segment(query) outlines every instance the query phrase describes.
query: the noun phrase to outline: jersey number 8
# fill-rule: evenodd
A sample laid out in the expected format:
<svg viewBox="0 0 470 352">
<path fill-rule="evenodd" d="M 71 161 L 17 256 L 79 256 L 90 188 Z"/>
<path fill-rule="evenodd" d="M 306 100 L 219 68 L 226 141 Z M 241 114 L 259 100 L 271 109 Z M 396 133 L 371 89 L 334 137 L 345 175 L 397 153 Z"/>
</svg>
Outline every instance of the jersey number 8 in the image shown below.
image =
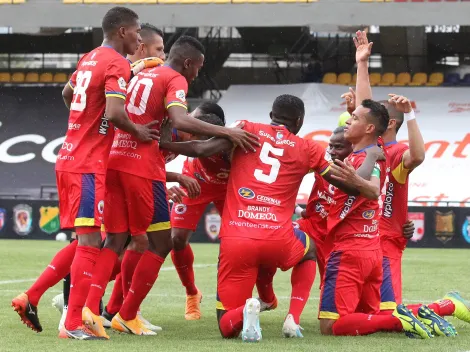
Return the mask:
<svg viewBox="0 0 470 352">
<path fill-rule="evenodd" d="M 284 149 L 276 148 L 270 144 L 264 141 L 259 157 L 262 163 L 272 166 L 269 174 L 262 173 L 264 172 L 259 169 L 255 169 L 254 174 L 255 178 L 259 181 L 269 184 L 271 184 L 275 182 L 278 176 L 281 164 L 279 160 L 268 155 L 270 152 L 276 156 L 282 156 L 284 152 Z"/>
<path fill-rule="evenodd" d="M 92 76 L 92 71 L 78 71 L 76 78 L 76 85 L 74 88 L 73 98 L 72 102 L 70 106 L 70 110 L 77 111 L 83 111 L 86 107 L 86 90 L 90 83 Z"/>
</svg>

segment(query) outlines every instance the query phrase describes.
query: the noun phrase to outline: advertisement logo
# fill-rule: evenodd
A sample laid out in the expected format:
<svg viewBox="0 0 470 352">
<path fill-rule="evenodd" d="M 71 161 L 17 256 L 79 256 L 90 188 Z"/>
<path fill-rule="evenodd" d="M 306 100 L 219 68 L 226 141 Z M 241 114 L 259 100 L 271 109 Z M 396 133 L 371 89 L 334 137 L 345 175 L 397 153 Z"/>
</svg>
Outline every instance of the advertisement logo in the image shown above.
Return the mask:
<svg viewBox="0 0 470 352">
<path fill-rule="evenodd" d="M 467 243 L 470 243 L 470 216 L 467 216 L 466 219 L 463 224 L 462 229 L 462 233 L 463 237 Z"/>
<path fill-rule="evenodd" d="M 39 226 L 42 231 L 46 233 L 51 234 L 56 232 L 60 230 L 59 213 L 59 207 L 46 206 L 48 207 L 40 207 L 39 211 L 40 213 Z"/>
<path fill-rule="evenodd" d="M 362 213 L 362 217 L 369 220 L 373 218 L 375 214 L 375 211 L 373 210 L 367 210 Z"/>
<path fill-rule="evenodd" d="M 187 206 L 183 204 L 179 204 L 175 205 L 175 210 L 176 214 L 180 214 L 178 215 L 184 214 L 187 210 Z"/>
<path fill-rule="evenodd" d="M 214 207 L 213 207 L 206 213 L 205 218 L 205 229 L 206 233 L 211 240 L 214 241 L 217 239 L 220 231 L 221 223 L 221 218 L 216 208 Z"/>
<path fill-rule="evenodd" d="M 251 189 L 244 187 L 243 187 L 238 190 L 238 194 L 242 197 L 246 199 L 253 199 L 255 197 L 255 193 Z"/>
<path fill-rule="evenodd" d="M 19 204 L 13 208 L 13 212 L 14 226 L 13 228 L 16 233 L 21 236 L 25 236 L 29 234 L 32 230 L 32 210 L 31 206 L 24 204 Z"/>
<path fill-rule="evenodd" d="M 444 213 L 436 210 L 435 217 L 435 232 L 436 238 L 444 244 L 450 240 L 451 240 L 454 235 L 454 220 L 455 214 L 451 211 Z"/>
<path fill-rule="evenodd" d="M 0 230 L 2 230 L 5 224 L 6 220 L 6 210 L 4 208 L 0 208 Z"/>
<path fill-rule="evenodd" d="M 411 241 L 416 242 L 420 241 L 424 236 L 425 216 L 426 215 L 422 212 L 410 212 L 408 215 L 409 220 L 412 220 L 414 224 L 415 228 L 414 233 L 411 239 Z"/>
</svg>

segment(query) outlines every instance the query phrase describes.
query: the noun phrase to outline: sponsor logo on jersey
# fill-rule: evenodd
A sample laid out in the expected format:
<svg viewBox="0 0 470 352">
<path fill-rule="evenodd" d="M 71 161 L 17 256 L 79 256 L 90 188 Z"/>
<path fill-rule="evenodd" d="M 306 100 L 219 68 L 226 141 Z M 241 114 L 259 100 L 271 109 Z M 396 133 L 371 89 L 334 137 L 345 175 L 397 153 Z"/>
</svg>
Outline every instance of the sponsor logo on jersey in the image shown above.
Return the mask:
<svg viewBox="0 0 470 352">
<path fill-rule="evenodd" d="M 97 209 L 99 213 L 99 214 L 103 214 L 104 210 L 104 200 L 100 200 L 98 204 L 97 205 Z"/>
<path fill-rule="evenodd" d="M 251 189 L 244 187 L 243 187 L 238 190 L 238 194 L 242 197 L 246 199 L 251 199 L 255 198 L 255 193 Z"/>
<path fill-rule="evenodd" d="M 14 224 L 13 228 L 16 233 L 21 236 L 25 236 L 29 234 L 32 230 L 32 210 L 31 206 L 24 204 L 17 204 L 13 209 L 13 216 Z"/>
<path fill-rule="evenodd" d="M 6 210 L 4 208 L 0 208 L 0 230 L 2 230 L 5 225 L 6 219 Z"/>
<path fill-rule="evenodd" d="M 66 150 L 70 152 L 73 150 L 73 146 L 74 147 L 72 143 L 67 143 L 69 142 L 64 141 L 61 148 L 62 149 Z"/>
<path fill-rule="evenodd" d="M 366 233 L 376 233 L 378 230 L 378 224 L 379 224 L 377 220 L 373 220 L 372 223 L 372 225 L 363 225 L 363 232 Z"/>
<path fill-rule="evenodd" d="M 257 195 L 256 200 L 260 202 L 269 204 L 278 206 L 281 205 L 281 201 L 280 201 L 277 199 L 262 195 Z"/>
<path fill-rule="evenodd" d="M 195 178 L 203 182 L 207 182 L 206 181 L 199 173 L 195 172 L 194 174 Z"/>
<path fill-rule="evenodd" d="M 186 100 L 185 95 L 185 91 L 183 90 L 177 90 L 175 93 L 176 98 L 177 98 L 183 102 L 187 101 Z"/>
<path fill-rule="evenodd" d="M 343 219 L 345 218 L 351 209 L 352 205 L 353 205 L 356 198 L 356 196 L 349 196 L 344 203 L 343 208 L 340 214 L 340 218 Z"/>
<path fill-rule="evenodd" d="M 438 240 L 445 244 L 446 243 L 453 238 L 454 234 L 454 218 L 455 216 L 453 211 L 445 212 L 436 211 L 435 216 L 435 235 Z"/>
<path fill-rule="evenodd" d="M 368 220 L 372 219 L 375 215 L 375 211 L 373 210 L 367 210 L 363 212 L 362 215 L 363 218 Z"/>
<path fill-rule="evenodd" d="M 81 125 L 82 124 L 69 123 L 68 125 L 68 129 L 71 130 L 76 130 L 78 131 L 80 129 Z"/>
<path fill-rule="evenodd" d="M 101 123 L 99 127 L 99 134 L 103 135 L 107 135 L 108 130 L 110 126 L 109 123 L 108 118 L 107 120 L 106 116 L 103 116 L 101 119 Z"/>
<path fill-rule="evenodd" d="M 187 210 L 187 206 L 184 204 L 179 204 L 175 205 L 175 213 L 180 215 L 185 213 Z"/>
<path fill-rule="evenodd" d="M 274 213 L 262 212 L 257 212 L 241 210 L 238 210 L 238 217 L 253 220 L 260 220 L 277 221 L 277 217 Z"/>
<path fill-rule="evenodd" d="M 384 205 L 383 212 L 383 216 L 387 218 L 391 218 L 393 213 L 392 202 L 393 202 L 394 192 L 394 186 L 393 182 L 388 182 L 387 189 L 385 195 L 385 199 L 383 205 Z"/>
<path fill-rule="evenodd" d="M 214 241 L 216 240 L 219 234 L 221 225 L 221 218 L 217 210 L 213 205 L 212 208 L 206 213 L 205 218 L 205 229 L 206 233 L 211 240 Z"/>
<path fill-rule="evenodd" d="M 126 90 L 127 84 L 126 80 L 122 77 L 120 77 L 117 82 L 121 90 L 127 91 Z"/>
<path fill-rule="evenodd" d="M 408 219 L 413 221 L 415 228 L 411 241 L 416 242 L 420 241 L 424 236 L 425 217 L 425 213 L 423 212 L 412 212 L 408 213 Z"/>
<path fill-rule="evenodd" d="M 39 209 L 40 214 L 39 225 L 40 229 L 44 232 L 50 234 L 57 232 L 60 228 L 59 215 L 59 208 L 50 206 L 44 206 Z"/>
<path fill-rule="evenodd" d="M 280 140 L 281 138 L 282 140 L 283 136 L 282 132 L 278 131 L 276 135 L 276 139 Z"/>
<path fill-rule="evenodd" d="M 467 243 L 470 243 L 470 216 L 467 216 L 465 221 L 464 222 L 462 226 L 462 233 L 463 237 Z"/>
</svg>

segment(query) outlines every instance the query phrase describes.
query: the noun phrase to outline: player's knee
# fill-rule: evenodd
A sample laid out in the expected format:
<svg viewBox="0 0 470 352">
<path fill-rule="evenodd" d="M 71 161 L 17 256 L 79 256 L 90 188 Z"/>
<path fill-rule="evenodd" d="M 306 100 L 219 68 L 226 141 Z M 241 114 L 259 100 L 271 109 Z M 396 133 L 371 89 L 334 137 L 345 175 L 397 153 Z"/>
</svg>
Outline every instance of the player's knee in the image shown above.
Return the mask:
<svg viewBox="0 0 470 352">
<path fill-rule="evenodd" d="M 333 325 L 336 321 L 335 320 L 327 319 L 320 319 L 320 333 L 323 335 L 333 335 Z"/>
<path fill-rule="evenodd" d="M 123 252 L 124 248 L 127 238 L 128 234 L 108 234 L 105 241 L 105 248 L 111 249 L 112 250 L 119 255 Z"/>
<path fill-rule="evenodd" d="M 149 245 L 149 241 L 147 235 L 143 235 L 139 236 L 133 236 L 130 243 L 129 244 L 128 249 L 131 250 L 141 253 L 145 252 L 148 249 Z"/>
<path fill-rule="evenodd" d="M 101 246 L 101 242 L 102 242 L 100 233 L 87 233 L 85 234 L 81 234 L 78 236 L 78 245 L 83 246 L 98 248 L 98 250 Z"/>
<path fill-rule="evenodd" d="M 171 239 L 171 230 L 169 229 L 167 230 L 157 231 L 148 233 L 149 245 L 148 249 L 152 252 L 164 258 L 168 255 L 173 247 Z"/>
<path fill-rule="evenodd" d="M 190 237 L 187 231 L 182 231 L 178 229 L 177 229 L 173 231 L 172 230 L 171 238 L 172 244 L 172 248 L 177 251 L 180 250 L 184 249 L 188 243 Z"/>
</svg>

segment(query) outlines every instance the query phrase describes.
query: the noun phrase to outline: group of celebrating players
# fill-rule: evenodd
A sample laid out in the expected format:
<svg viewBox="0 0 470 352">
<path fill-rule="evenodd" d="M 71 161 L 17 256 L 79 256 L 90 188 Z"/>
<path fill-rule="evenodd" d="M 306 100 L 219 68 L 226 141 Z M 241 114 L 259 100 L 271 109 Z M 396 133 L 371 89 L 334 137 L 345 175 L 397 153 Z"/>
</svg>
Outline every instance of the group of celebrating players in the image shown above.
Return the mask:
<svg viewBox="0 0 470 352">
<path fill-rule="evenodd" d="M 369 82 L 368 63 L 372 45 L 364 32 L 356 32 L 357 86 L 344 95 L 351 116 L 344 126 L 334 130 L 327 150 L 314 141 L 296 136 L 303 124 L 305 109 L 301 98 L 281 94 L 273 103 L 269 124 L 240 121 L 226 129 L 224 111 L 216 103 L 204 103 L 188 115 L 186 97 L 188 86 L 197 76 L 204 62 L 204 47 L 196 38 L 182 36 L 174 43 L 165 62 L 163 33 L 151 25 L 140 25 L 137 14 L 126 7 L 113 7 L 103 18 L 104 43 L 82 57 L 62 95 L 70 113 L 65 142 L 58 155 L 56 166 L 61 228 L 75 230 L 77 239 L 58 252 L 36 282 L 25 292 L 13 299 L 12 305 L 24 323 L 34 331 L 42 332 L 36 307 L 45 291 L 65 278 L 59 337 L 83 340 L 110 339 L 105 328 L 136 335 L 154 335 L 162 329 L 142 317 L 140 306 L 156 281 L 160 269 L 169 253 L 187 293 L 185 319 L 200 320 L 201 293 L 195 284 L 193 266 L 194 256 L 188 241 L 206 207 L 213 202 L 222 217 L 216 305 L 220 332 L 224 338 L 241 337 L 246 342 L 256 342 L 262 339 L 259 312 L 278 308 L 272 281 L 277 269 L 291 270 L 292 291 L 289 310 L 282 329 L 285 337 L 302 337 L 300 318 L 314 282 L 317 263 L 321 277 L 320 332 L 329 335 L 365 335 L 380 331 L 404 332 L 411 337 L 456 336 L 456 329 L 442 317 L 451 315 L 470 323 L 470 305 L 456 292 L 449 293 L 443 299 L 428 305 L 402 305 L 401 256 L 414 227 L 407 219 L 408 175 L 424 161 L 424 143 L 409 99 L 391 93 L 387 101 L 373 101 Z M 315 171 L 315 182 L 306 210 L 296 207 L 295 201 L 303 176 Z M 179 154 L 188 156 L 181 175 L 165 171 L 165 164 Z M 409 145 L 397 143 L 396 134 L 405 120 L 407 125 Z M 110 280 L 115 280 L 112 296 L 104 309 L 100 303 Z M 290 220 L 293 210 L 303 217 L 295 224 Z M 166 181 L 178 181 L 181 187 L 166 188 Z M 256 285 L 259 297 L 251 298 Z M 175 202 L 170 212 L 169 199 Z"/>
</svg>

